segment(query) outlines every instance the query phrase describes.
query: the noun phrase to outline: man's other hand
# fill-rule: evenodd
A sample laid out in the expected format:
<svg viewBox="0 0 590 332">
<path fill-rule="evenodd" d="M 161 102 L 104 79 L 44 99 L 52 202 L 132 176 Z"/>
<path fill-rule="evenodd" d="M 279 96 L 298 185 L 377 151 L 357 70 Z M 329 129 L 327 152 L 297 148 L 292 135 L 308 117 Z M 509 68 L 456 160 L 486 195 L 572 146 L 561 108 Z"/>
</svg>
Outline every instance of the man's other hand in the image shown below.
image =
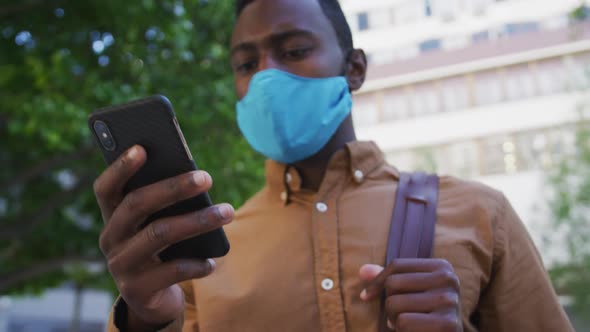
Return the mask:
<svg viewBox="0 0 590 332">
<path fill-rule="evenodd" d="M 359 272 L 360 277 L 367 285 L 360 295 L 363 301 L 371 301 L 379 298 L 384 291 L 386 296 L 385 307 L 385 312 L 388 319 L 388 327 L 397 332 L 463 332 L 462 324 L 459 293 L 460 289 L 459 280 L 449 262 L 439 259 L 398 259 L 385 268 L 377 265 L 363 265 Z"/>
</svg>

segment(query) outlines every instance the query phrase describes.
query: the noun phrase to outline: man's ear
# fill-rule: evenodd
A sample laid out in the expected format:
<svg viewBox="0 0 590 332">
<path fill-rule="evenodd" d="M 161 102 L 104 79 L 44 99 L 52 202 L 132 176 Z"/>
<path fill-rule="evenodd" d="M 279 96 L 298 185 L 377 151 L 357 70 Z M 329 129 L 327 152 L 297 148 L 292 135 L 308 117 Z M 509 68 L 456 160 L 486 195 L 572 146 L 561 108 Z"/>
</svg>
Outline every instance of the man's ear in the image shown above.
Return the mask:
<svg viewBox="0 0 590 332">
<path fill-rule="evenodd" d="M 361 88 L 365 81 L 367 69 L 367 59 L 365 54 L 362 49 L 355 49 L 350 52 L 347 58 L 346 69 L 345 75 L 347 79 L 350 91 L 356 91 Z"/>
</svg>

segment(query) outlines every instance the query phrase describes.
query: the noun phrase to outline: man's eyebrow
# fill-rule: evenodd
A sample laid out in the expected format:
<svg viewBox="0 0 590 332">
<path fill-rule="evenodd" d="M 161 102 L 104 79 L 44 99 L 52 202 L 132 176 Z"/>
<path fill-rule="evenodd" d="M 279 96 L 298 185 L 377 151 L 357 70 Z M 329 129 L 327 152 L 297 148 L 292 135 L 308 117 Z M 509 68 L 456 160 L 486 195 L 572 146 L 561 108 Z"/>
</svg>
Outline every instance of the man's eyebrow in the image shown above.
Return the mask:
<svg viewBox="0 0 590 332">
<path fill-rule="evenodd" d="M 307 30 L 299 29 L 289 29 L 291 30 L 284 31 L 277 33 L 274 34 L 269 37 L 269 40 L 271 44 L 279 44 L 290 38 L 295 37 L 313 37 L 316 35 L 312 32 Z"/>
<path fill-rule="evenodd" d="M 301 29 L 291 29 L 289 30 L 283 31 L 273 34 L 266 38 L 263 42 L 272 45 L 279 44 L 290 38 L 295 37 L 313 37 L 316 35 L 310 31 Z M 230 55 L 232 56 L 241 51 L 255 51 L 257 47 L 255 42 L 244 42 L 236 45 L 237 46 L 232 47 Z"/>
<path fill-rule="evenodd" d="M 254 43 L 250 42 L 243 42 L 245 43 L 240 43 L 233 47 L 232 47 L 230 55 L 231 56 L 233 57 L 236 53 L 243 51 L 254 51 L 256 50 L 256 46 Z"/>
</svg>

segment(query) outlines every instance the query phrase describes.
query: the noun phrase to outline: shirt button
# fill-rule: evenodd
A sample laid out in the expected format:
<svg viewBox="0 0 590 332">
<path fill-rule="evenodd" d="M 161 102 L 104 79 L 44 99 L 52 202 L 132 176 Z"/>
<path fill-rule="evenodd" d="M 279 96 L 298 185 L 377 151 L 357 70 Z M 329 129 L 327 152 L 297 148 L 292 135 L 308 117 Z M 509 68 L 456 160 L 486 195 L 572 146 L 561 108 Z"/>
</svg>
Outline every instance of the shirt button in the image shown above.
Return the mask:
<svg viewBox="0 0 590 332">
<path fill-rule="evenodd" d="M 290 173 L 286 173 L 285 178 L 286 183 L 291 183 L 293 179 L 291 174 Z"/>
<path fill-rule="evenodd" d="M 316 204 L 316 208 L 319 212 L 323 213 L 327 212 L 328 208 L 326 204 L 321 202 L 320 202 Z"/>
<path fill-rule="evenodd" d="M 362 171 L 360 170 L 356 170 L 354 173 L 354 181 L 359 184 L 364 180 L 364 175 Z"/>
<path fill-rule="evenodd" d="M 280 196 L 281 200 L 285 202 L 286 200 L 287 202 L 288 195 L 286 191 L 282 191 Z"/>
<path fill-rule="evenodd" d="M 327 291 L 332 290 L 334 286 L 334 281 L 331 279 L 327 278 L 323 280 L 322 279 L 321 285 L 322 289 L 326 290 Z"/>
</svg>

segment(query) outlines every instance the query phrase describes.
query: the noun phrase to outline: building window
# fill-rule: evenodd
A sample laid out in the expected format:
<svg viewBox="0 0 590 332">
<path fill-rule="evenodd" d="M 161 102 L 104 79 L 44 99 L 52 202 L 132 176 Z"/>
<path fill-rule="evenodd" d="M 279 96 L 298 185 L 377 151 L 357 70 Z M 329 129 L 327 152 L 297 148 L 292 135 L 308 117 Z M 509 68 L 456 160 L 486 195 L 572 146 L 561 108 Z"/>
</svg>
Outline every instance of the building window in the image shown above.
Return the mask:
<svg viewBox="0 0 590 332">
<path fill-rule="evenodd" d="M 371 62 L 377 65 L 388 64 L 394 62 L 395 58 L 395 51 L 393 50 L 382 50 L 374 53 L 371 58 Z"/>
<path fill-rule="evenodd" d="M 429 173 L 436 173 L 439 167 L 438 164 L 439 157 L 437 152 L 434 147 L 425 147 L 423 148 L 419 148 L 414 150 L 414 164 L 411 170 L 416 170 Z"/>
<path fill-rule="evenodd" d="M 457 176 L 470 178 L 477 175 L 479 167 L 478 148 L 476 141 L 467 141 L 450 145 L 447 150 L 446 157 L 449 168 L 448 173 Z"/>
<path fill-rule="evenodd" d="M 478 43 L 485 42 L 490 40 L 490 35 L 489 31 L 482 31 L 472 35 L 472 39 L 473 43 Z"/>
<path fill-rule="evenodd" d="M 424 17 L 424 3 L 419 1 L 405 1 L 397 7 L 394 13 L 394 20 L 395 22 L 407 24 L 418 21 Z"/>
<path fill-rule="evenodd" d="M 383 116 L 383 121 L 388 122 L 405 119 L 409 117 L 408 103 L 407 99 L 405 95 L 405 91 L 399 89 L 387 93 L 384 97 L 383 111 L 382 118 Z"/>
<path fill-rule="evenodd" d="M 390 26 L 392 24 L 392 20 L 391 11 L 386 8 L 381 8 L 383 9 L 376 10 L 371 12 L 369 16 L 370 16 L 370 21 L 371 25 L 370 28 L 381 28 Z"/>
<path fill-rule="evenodd" d="M 547 149 L 554 161 L 558 161 L 562 160 L 568 156 L 575 154 L 576 150 L 576 132 L 574 128 L 570 127 L 562 127 L 560 128 L 556 128 L 548 132 Z"/>
<path fill-rule="evenodd" d="M 405 60 L 409 59 L 414 58 L 420 55 L 420 50 L 417 45 L 414 45 L 410 46 L 403 46 L 399 47 L 396 51 L 396 58 L 399 60 Z"/>
<path fill-rule="evenodd" d="M 362 12 L 357 15 L 358 23 L 358 30 L 360 31 L 364 31 L 369 29 L 369 17 L 367 12 Z"/>
<path fill-rule="evenodd" d="M 536 131 L 534 132 L 529 132 L 518 134 L 516 138 L 517 150 L 521 168 L 525 170 L 534 169 L 543 169 L 549 167 L 552 159 L 548 151 L 547 136 L 543 131 Z"/>
<path fill-rule="evenodd" d="M 539 26 L 538 23 L 534 22 L 526 22 L 524 23 L 516 23 L 508 24 L 505 26 L 505 30 L 507 35 L 516 35 L 526 33 L 534 32 L 539 30 Z"/>
<path fill-rule="evenodd" d="M 562 92 L 566 89 L 567 74 L 562 62 L 558 59 L 554 59 L 547 61 L 542 61 L 537 64 L 537 70 L 538 88 L 542 95 L 549 95 Z"/>
<path fill-rule="evenodd" d="M 436 113 L 440 111 L 440 100 L 437 88 L 431 82 L 426 84 L 422 84 L 415 86 L 412 90 L 411 100 L 412 112 L 412 116 L 421 116 Z"/>
<path fill-rule="evenodd" d="M 400 98 L 395 98 L 387 99 L 384 109 L 383 116 L 383 121 L 388 121 L 403 120 L 409 117 L 408 113 L 408 109 L 407 102 L 403 96 L 398 97 Z"/>
<path fill-rule="evenodd" d="M 521 99 L 523 96 L 523 88 L 520 83 L 517 76 L 511 75 L 509 73 L 505 79 L 506 89 L 506 96 L 508 100 L 514 100 Z"/>
<path fill-rule="evenodd" d="M 402 151 L 393 151 L 386 154 L 386 158 L 388 162 L 393 165 L 397 168 L 404 171 L 413 171 L 415 163 L 414 157 L 415 153 L 410 150 L 404 150 Z"/>
<path fill-rule="evenodd" d="M 566 56 L 563 61 L 567 79 L 566 80 L 565 84 L 568 91 L 585 90 L 588 88 L 588 74 L 589 74 L 587 61 L 585 64 L 583 59 L 579 58 L 575 58 L 572 56 Z"/>
<path fill-rule="evenodd" d="M 479 166 L 478 151 L 478 147 L 477 142 L 473 140 L 468 141 L 448 144 L 432 147 L 436 167 L 435 171 L 440 174 L 445 174 L 467 178 L 469 178 L 478 175 Z"/>
<path fill-rule="evenodd" d="M 484 72 L 476 74 L 475 79 L 475 105 L 487 105 L 497 103 L 502 101 L 503 96 L 502 92 L 502 88 L 497 72 L 493 71 L 488 72 Z"/>
<path fill-rule="evenodd" d="M 465 109 L 469 106 L 469 97 L 468 88 L 466 83 L 464 77 L 456 77 L 447 79 L 442 82 L 442 95 L 443 107 L 444 111 L 453 111 Z"/>
<path fill-rule="evenodd" d="M 441 47 L 441 41 L 438 39 L 431 39 L 433 40 L 428 40 L 423 42 L 419 44 L 420 52 L 423 53 L 427 53 L 432 51 L 439 50 Z"/>
<path fill-rule="evenodd" d="M 535 82 L 531 72 L 528 66 L 517 66 L 508 68 L 505 72 L 506 96 L 508 100 L 515 100 L 532 97 L 536 94 Z"/>
<path fill-rule="evenodd" d="M 431 0 L 425 0 L 425 14 L 427 17 L 431 17 L 432 15 L 432 5 Z"/>
<path fill-rule="evenodd" d="M 482 153 L 483 165 L 482 174 L 489 175 L 498 174 L 513 173 L 517 171 L 516 147 L 512 139 L 508 136 L 491 137 L 484 140 Z"/>
<path fill-rule="evenodd" d="M 360 127 L 373 125 L 379 123 L 379 113 L 377 105 L 375 102 L 375 95 L 371 95 L 361 99 L 357 99 L 355 104 L 355 108 L 352 113 L 355 124 Z"/>
</svg>

